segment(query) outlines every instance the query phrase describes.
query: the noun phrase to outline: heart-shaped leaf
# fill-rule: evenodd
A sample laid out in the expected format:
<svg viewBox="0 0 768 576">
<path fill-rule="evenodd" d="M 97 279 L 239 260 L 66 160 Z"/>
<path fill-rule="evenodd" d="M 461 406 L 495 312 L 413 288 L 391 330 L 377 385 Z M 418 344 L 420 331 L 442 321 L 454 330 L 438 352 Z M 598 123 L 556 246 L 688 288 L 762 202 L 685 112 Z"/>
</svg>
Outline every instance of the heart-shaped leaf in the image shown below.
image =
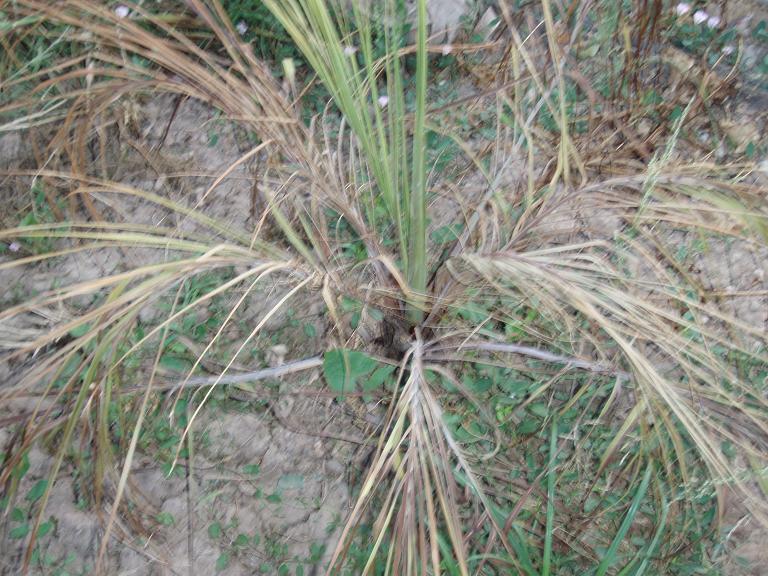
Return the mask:
<svg viewBox="0 0 768 576">
<path fill-rule="evenodd" d="M 324 375 L 329 386 L 332 390 L 339 393 L 352 392 L 356 391 L 358 379 L 372 372 L 377 367 L 377 361 L 363 353 L 358 351 L 343 349 L 334 349 L 325 353 L 323 365 Z"/>
</svg>

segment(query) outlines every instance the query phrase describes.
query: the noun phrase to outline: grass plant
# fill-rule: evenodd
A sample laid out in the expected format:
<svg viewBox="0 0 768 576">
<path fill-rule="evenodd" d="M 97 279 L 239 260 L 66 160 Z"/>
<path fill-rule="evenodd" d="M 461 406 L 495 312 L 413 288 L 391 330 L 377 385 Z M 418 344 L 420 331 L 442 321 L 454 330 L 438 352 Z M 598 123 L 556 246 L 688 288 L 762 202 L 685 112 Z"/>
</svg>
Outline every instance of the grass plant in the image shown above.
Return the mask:
<svg viewBox="0 0 768 576">
<path fill-rule="evenodd" d="M 620 107 L 633 79 L 613 77 L 617 59 L 640 67 L 646 38 L 624 43 L 590 21 L 590 2 L 557 3 L 541 0 L 525 10 L 542 25 L 531 26 L 502 1 L 498 23 L 501 39 L 488 43 L 496 78 L 484 95 L 493 136 L 486 142 L 446 124 L 443 114 L 463 105 L 441 102 L 433 60 L 459 49 L 430 45 L 426 0 L 416 1 L 413 35 L 407 35 L 401 3 L 343 5 L 319 0 L 264 0 L 309 67 L 298 72 L 285 62 L 282 81 L 253 52 L 218 1 L 189 0 L 180 14 L 154 13 L 148 4 L 126 4 L 128 15 L 103 2 L 19 0 L 4 10 L 3 42 L 12 57 L 27 34 L 58 34 L 72 51 L 39 70 L 21 65 L 3 81 L 2 131 L 22 129 L 47 136 L 39 168 L 3 167 L 2 176 L 42 187 L 59 216 L 0 230 L 0 242 L 42 246 L 3 258 L 0 272 L 31 268 L 104 249 L 152 255 L 147 261 L 92 280 L 77 281 L 20 299 L 0 312 L 0 324 L 61 308 L 69 312 L 47 330 L 19 340 L 4 358 L 24 367 L 17 380 L 0 390 L 1 399 L 35 398 L 4 457 L 0 479 L 7 509 L 15 501 L 25 454 L 35 441 L 57 446 L 54 467 L 35 505 L 22 568 L 28 571 L 52 487 L 78 444 L 91 446 L 94 508 L 109 511 L 96 569 L 105 571 L 109 542 L 128 506 L 129 476 L 153 397 L 169 392 L 160 381 L 164 358 L 181 322 L 225 294 L 231 302 L 178 379 L 198 383 L 202 368 L 248 300 L 271 290 L 270 303 L 233 348 L 190 412 L 176 449 L 176 463 L 206 403 L 219 388 L 233 384 L 232 373 L 275 319 L 300 297 L 323 300 L 331 326 L 324 336 L 325 380 L 340 397 L 373 380 L 388 411 L 327 573 L 398 574 L 597 574 L 690 573 L 674 563 L 711 532 L 707 515 L 732 490 L 759 520 L 768 523 L 764 484 L 768 435 L 764 374 L 767 363 L 764 330 L 739 317 L 676 257 L 672 245 L 679 236 L 765 247 L 768 206 L 746 163 L 682 158 L 686 123 L 707 107 L 705 78 L 651 154 Z M 201 200 L 166 195 L 113 180 L 98 159 L 104 153 L 106 120 L 124 100 L 162 94 L 201 100 L 256 136 L 256 145 L 214 181 Z M 264 209 L 251 229 L 238 230 L 206 213 L 205 200 L 238 164 L 263 153 L 271 159 L 257 186 Z M 164 217 L 158 226 L 122 220 L 109 208 L 112 196 L 153 205 Z M 331 94 L 325 114 L 306 124 L 301 111 L 302 85 L 318 82 Z M 460 151 L 443 174 L 434 172 L 430 146 L 439 130 Z M 133 391 L 131 428 L 117 441 L 113 407 L 125 388 Z M 608 58 L 607 70 L 590 69 L 575 78 L 569 67 L 594 46 Z M 373 318 L 379 338 L 365 337 L 363 322 L 350 326 L 344 306 Z M 164 302 L 168 310 L 148 327 L 139 314 Z M 148 377 L 138 394 L 130 380 L 141 357 Z M 590 85 L 609 78 L 618 83 L 619 98 Z M 649 36 L 665 15 L 644 13 Z M 189 290 L 191 284 L 216 277 L 205 291 Z M 315 355 L 299 367 L 319 369 Z M 593 121 L 602 112 L 612 127 Z"/>
</svg>

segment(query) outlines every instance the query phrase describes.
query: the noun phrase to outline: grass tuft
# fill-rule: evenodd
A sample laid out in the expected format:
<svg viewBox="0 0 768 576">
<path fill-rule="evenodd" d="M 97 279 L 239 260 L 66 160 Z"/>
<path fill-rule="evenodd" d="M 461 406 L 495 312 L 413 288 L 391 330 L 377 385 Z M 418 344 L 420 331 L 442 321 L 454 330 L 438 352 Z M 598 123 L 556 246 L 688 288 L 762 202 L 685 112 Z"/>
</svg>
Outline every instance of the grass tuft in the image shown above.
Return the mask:
<svg viewBox="0 0 768 576">
<path fill-rule="evenodd" d="M 718 133 L 714 97 L 728 82 L 717 80 L 720 59 L 701 78 L 679 77 L 678 67 L 648 48 L 680 25 L 666 24 L 660 7 L 610 6 L 603 21 L 589 2 L 537 2 L 518 13 L 502 1 L 492 37 L 437 47 L 429 37 L 428 0 L 418 0 L 411 21 L 402 2 L 335 4 L 318 0 L 264 0 L 264 6 L 282 28 L 275 42 L 292 42 L 281 63 L 260 60 L 224 7 L 244 4 L 191 0 L 172 10 L 128 2 L 129 17 L 101 2 L 17 0 L 0 19 L 4 48 L 0 132 L 18 132 L 43 143 L 34 168 L 5 167 L 3 177 L 36 195 L 46 217 L 10 220 L 1 232 L 0 274 L 25 273 L 102 253 L 118 255 L 122 267 L 87 279 L 68 277 L 54 287 L 4 302 L 0 322 L 6 333 L 42 313 L 50 324 L 3 340 L 3 360 L 19 366 L 0 392 L 0 404 L 33 397 L 35 405 L 18 419 L 0 471 L 4 509 L 17 500 L 26 453 L 35 443 L 49 441 L 56 454 L 44 489 L 35 498 L 21 569 L 28 572 L 56 478 L 77 461 L 72 446 L 91 446 L 92 507 L 109 510 L 95 568 L 107 574 L 111 537 L 130 516 L 130 476 L 150 414 L 164 393 L 175 407 L 190 386 L 202 389 L 186 410 L 170 469 L 189 451 L 202 410 L 221 388 L 301 370 L 324 370 L 325 382 L 341 404 L 358 395 L 380 399 L 386 411 L 366 470 L 327 567 L 328 574 L 690 574 L 680 558 L 694 557 L 714 535 L 708 519 L 720 518 L 725 491 L 736 492 L 756 519 L 768 525 L 764 472 L 768 450 L 768 407 L 765 394 L 766 331 L 732 304 L 739 297 L 765 300 L 764 288 L 715 286 L 716 252 L 723 247 L 764 256 L 768 234 L 768 208 L 754 162 L 737 152 L 717 163 L 695 147 L 697 129 Z M 249 151 L 213 177 L 202 197 L 128 184 L 107 161 L 110 138 L 118 136 L 152 159 L 127 111 L 161 95 L 204 102 L 250 135 Z M 249 352 L 299 298 L 323 303 L 327 324 L 320 348 L 287 363 L 285 373 L 250 364 Z M 239 167 L 258 159 L 262 169 L 253 181 L 254 217 L 239 227 L 216 215 L 214 193 Z M 169 352 L 187 320 L 222 300 L 227 304 L 186 360 Z M 674 104 L 638 85 L 642 73 L 674 79 Z M 132 416 L 122 438 L 115 438 L 114 401 L 125 396 Z M 488 85 L 462 84 L 465 95 L 444 95 L 444 79 L 463 75 Z M 151 206 L 161 222 L 149 224 L 116 207 Z M 253 309 L 237 342 L 224 343 L 228 330 Z M 54 38 L 52 46 L 25 60 L 38 38 Z M 621 18 L 644 23 L 634 40 Z M 133 522 L 148 534 L 155 515 Z M 306 110 L 324 110 L 307 121 Z"/>
</svg>

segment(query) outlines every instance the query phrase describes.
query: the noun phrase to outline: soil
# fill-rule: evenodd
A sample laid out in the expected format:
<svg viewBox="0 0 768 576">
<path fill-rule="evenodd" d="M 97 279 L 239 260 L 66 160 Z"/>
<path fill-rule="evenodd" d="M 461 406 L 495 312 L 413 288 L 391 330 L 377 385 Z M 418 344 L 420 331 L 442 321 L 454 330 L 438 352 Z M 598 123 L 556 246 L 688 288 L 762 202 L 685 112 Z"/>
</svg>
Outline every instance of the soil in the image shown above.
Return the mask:
<svg viewBox="0 0 768 576">
<path fill-rule="evenodd" d="M 358 478 L 360 460 L 368 454 L 366 425 L 332 398 L 317 394 L 316 372 L 277 383 L 260 395 L 239 391 L 214 408 L 204 410 L 194 429 L 195 455 L 188 469 L 186 461 L 169 477 L 166 467 L 151 454 L 140 454 L 132 469 L 131 496 L 145 503 L 144 516 L 164 520 L 153 523 L 150 533 L 139 540 L 118 526 L 109 547 L 110 573 L 130 575 L 276 573 L 284 563 L 293 575 L 300 564 L 307 575 L 328 561 L 350 506 L 350 477 Z M 177 199 L 201 199 L 214 177 L 223 172 L 247 150 L 247 137 L 203 104 L 188 100 L 181 102 L 152 168 L 130 147 L 123 144 L 120 157 L 111 164 L 112 179 Z M 54 519 L 55 529 L 41 540 L 41 554 L 48 566 L 33 568 L 33 573 L 49 573 L 62 568 L 69 574 L 89 574 L 93 569 L 108 510 L 98 513 L 80 507 L 76 473 L 65 468 L 53 488 L 45 517 Z M 126 265 L 158 258 L 155 253 L 110 250 L 70 258 L 52 268 L 44 264 L 23 273 L 3 271 L 4 307 L 24 293 L 47 291 L 57 283 L 83 281 L 112 273 Z M 240 166 L 206 199 L 208 213 L 240 229 L 247 229 L 251 221 L 250 164 Z M 66 316 L 69 310 L 45 310 L 0 327 L 0 342 L 6 351 L 49 329 L 51 322 Z M 157 147 L 176 102 L 172 97 L 143 101 L 138 121 L 143 141 Z M 318 337 L 302 336 L 299 341 L 261 342 L 263 349 L 253 356 L 275 364 L 323 352 Z M 153 223 L 172 216 L 129 197 L 103 198 L 106 205 L 118 215 L 129 215 L 132 222 Z M 19 492 L 24 495 L 38 481 L 46 478 L 54 459 L 51 451 L 39 446 L 29 453 L 30 466 Z M 20 567 L 23 540 L 9 539 L 6 525 L 0 552 L 0 573 L 15 574 Z M 316 302 L 305 301 L 293 307 L 293 312 L 312 324 L 319 336 L 327 329 Z M 16 134 L 0 139 L 5 164 L 22 165 L 24 151 Z M 256 294 L 247 305 L 242 319 L 254 318 L 278 298 L 273 294 Z M 3 418 L 30 411 L 35 403 L 22 399 L 3 406 Z M 0 376 L 10 385 L 20 376 L 22 365 L 0 364 Z M 270 325 L 272 335 L 281 334 L 287 318 L 279 315 Z M 9 430 L 0 428 L 0 453 L 10 438 Z M 149 322 L 159 311 L 151 308 L 142 312 L 142 321 Z M 231 341 L 241 337 L 236 328 L 228 336 Z M 138 384 L 142 377 L 139 372 L 133 376 Z M 291 394 L 280 394 L 288 386 Z"/>
<path fill-rule="evenodd" d="M 127 526 L 118 526 L 109 545 L 110 573 L 125 575 L 210 574 L 236 575 L 260 573 L 275 574 L 284 563 L 293 575 L 300 564 L 311 575 L 329 558 L 349 510 L 353 488 L 370 448 L 363 445 L 371 429 L 333 399 L 317 392 L 312 373 L 274 384 L 260 396 L 239 391 L 203 413 L 194 430 L 195 452 L 193 461 L 181 460 L 180 473 L 167 474 L 167 468 L 150 453 L 140 453 L 133 466 L 131 494 L 145 504 L 144 516 L 159 519 L 142 538 L 131 536 Z M 155 151 L 151 165 L 124 139 L 110 165 L 110 178 L 172 198 L 200 202 L 213 179 L 251 148 L 248 135 L 199 102 L 161 97 L 134 102 L 136 139 Z M 32 572 L 46 575 L 61 567 L 69 574 L 89 574 L 93 569 L 108 509 L 97 512 L 80 507 L 79 481 L 72 469 L 65 469 L 54 486 L 45 516 L 55 519 L 53 531 L 41 540 L 41 555 L 50 565 Z M 712 273 L 702 279 L 705 287 L 723 291 L 726 308 L 743 321 L 768 331 L 768 301 L 765 296 L 738 297 L 741 290 L 768 290 L 768 253 L 745 244 L 716 242 L 693 258 L 695 269 Z M 22 294 L 45 291 L 57 283 L 88 280 L 114 272 L 129 263 L 157 257 L 148 252 L 109 251 L 72 257 L 62 266 L 0 271 L 0 282 L 7 288 L 0 301 L 3 308 Z M 766 574 L 766 528 L 756 525 L 736 499 L 727 501 L 723 523 L 729 535 L 723 572 L 729 576 Z M 209 213 L 239 229 L 253 228 L 252 175 L 261 160 L 257 157 L 239 166 L 204 201 Z M 43 310 L 12 325 L 0 325 L 0 349 L 10 350 L 49 328 L 52 321 L 70 314 L 70 310 Z M 317 336 L 276 342 L 282 349 L 275 362 L 321 353 L 325 321 L 317 315 L 318 302 L 303 302 L 296 313 L 312 320 Z M 170 215 L 129 197 L 102 197 L 102 201 L 116 214 L 129 215 L 132 222 L 154 224 Z M 46 478 L 53 460 L 50 450 L 38 445 L 29 454 L 30 466 L 19 492 L 24 495 L 37 481 Z M 0 573 L 15 574 L 20 567 L 23 540 L 10 539 L 6 522 L 0 533 Z M 20 135 L 12 133 L 0 137 L 0 165 L 19 166 L 30 159 Z M 253 318 L 276 297 L 258 294 L 249 304 L 243 318 Z M 0 362 L 0 380 L 12 385 L 22 367 Z M 761 108 L 749 106 L 736 112 L 743 124 L 762 118 Z M 730 19 L 743 20 L 752 17 L 745 4 L 729 2 Z M 0 419 L 29 410 L 30 401 L 0 407 Z M 288 318 L 280 314 L 269 327 L 279 335 Z M 273 341 L 259 342 L 259 357 L 266 358 Z M 0 453 L 10 438 L 9 431 L 0 427 Z M 9 186 L 4 193 L 9 204 L 18 191 Z M 149 322 L 159 311 L 149 308 L 141 319 Z M 670 238 L 679 246 L 694 239 Z M 231 342 L 241 336 L 235 332 L 229 335 Z"/>
</svg>

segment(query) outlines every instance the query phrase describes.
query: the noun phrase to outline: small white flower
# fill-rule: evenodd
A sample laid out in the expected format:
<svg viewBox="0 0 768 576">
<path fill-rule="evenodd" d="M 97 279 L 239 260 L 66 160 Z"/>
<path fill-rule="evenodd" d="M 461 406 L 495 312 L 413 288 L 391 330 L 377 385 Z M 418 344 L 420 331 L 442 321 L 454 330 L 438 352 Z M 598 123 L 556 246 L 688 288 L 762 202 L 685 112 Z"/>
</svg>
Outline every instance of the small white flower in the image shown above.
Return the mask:
<svg viewBox="0 0 768 576">
<path fill-rule="evenodd" d="M 735 50 L 733 46 L 731 45 L 727 45 L 723 47 L 722 51 L 724 55 L 729 55 L 733 54 Z"/>
<path fill-rule="evenodd" d="M 676 8 L 676 12 L 678 16 L 683 16 L 689 13 L 691 8 L 690 4 L 683 2 L 677 4 Z"/>
<path fill-rule="evenodd" d="M 242 20 L 238 22 L 237 23 L 235 27 L 237 31 L 241 36 L 246 34 L 248 30 L 248 25 Z"/>
<path fill-rule="evenodd" d="M 715 29 L 719 27 L 721 20 L 718 16 L 712 16 L 707 19 L 707 26 L 712 29 Z"/>
<path fill-rule="evenodd" d="M 379 106 L 384 109 L 388 104 L 388 96 L 384 95 L 380 96 L 379 96 L 377 101 Z"/>
<path fill-rule="evenodd" d="M 117 6 L 116 6 L 114 10 L 115 13 L 117 17 L 121 18 L 125 18 L 129 16 L 130 12 L 130 9 L 126 6 L 121 4 Z"/>
<path fill-rule="evenodd" d="M 11 252 L 17 252 L 20 250 L 21 246 L 19 243 L 14 241 L 8 247 Z"/>
<path fill-rule="evenodd" d="M 357 47 L 350 45 L 346 45 L 343 50 L 343 52 L 346 56 L 350 56 L 354 55 L 357 51 Z"/>
<path fill-rule="evenodd" d="M 443 56 L 445 56 L 449 55 L 452 51 L 452 46 L 449 44 L 445 44 L 442 48 L 441 52 Z"/>
<path fill-rule="evenodd" d="M 699 10 L 694 13 L 693 18 L 694 23 L 698 25 L 703 23 L 708 20 L 709 16 L 706 12 L 702 10 Z"/>
</svg>

